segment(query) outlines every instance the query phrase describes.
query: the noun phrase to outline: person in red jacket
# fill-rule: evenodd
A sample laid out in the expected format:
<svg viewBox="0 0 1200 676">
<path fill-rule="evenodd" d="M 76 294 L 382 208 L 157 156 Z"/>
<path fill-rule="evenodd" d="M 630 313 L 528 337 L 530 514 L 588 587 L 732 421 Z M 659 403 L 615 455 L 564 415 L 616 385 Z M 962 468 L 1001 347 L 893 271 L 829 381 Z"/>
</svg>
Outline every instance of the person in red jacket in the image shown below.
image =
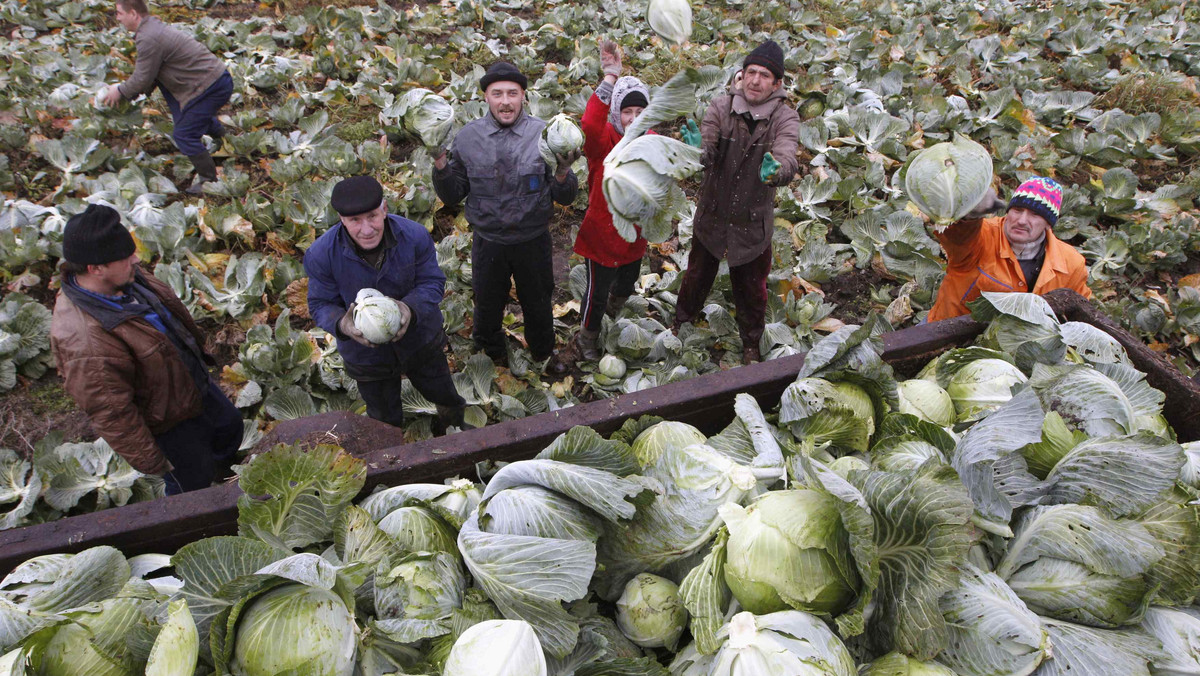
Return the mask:
<svg viewBox="0 0 1200 676">
<path fill-rule="evenodd" d="M 620 77 L 622 60 L 618 45 L 606 40 L 600 46 L 603 79 L 588 102 L 581 124 L 585 137 L 583 151 L 588 163 L 588 207 L 573 250 L 586 260 L 587 282 L 581 310 L 581 327 L 576 339 L 579 358 L 592 362 L 600 357 L 597 340 L 604 313 L 615 315 L 624 305 L 638 277 L 647 242 L 640 234 L 634 242 L 628 242 L 617 233 L 602 190 L 604 159 L 622 138 L 626 127 L 637 118 L 648 104 L 649 90 L 639 79 L 631 76 Z"/>
</svg>

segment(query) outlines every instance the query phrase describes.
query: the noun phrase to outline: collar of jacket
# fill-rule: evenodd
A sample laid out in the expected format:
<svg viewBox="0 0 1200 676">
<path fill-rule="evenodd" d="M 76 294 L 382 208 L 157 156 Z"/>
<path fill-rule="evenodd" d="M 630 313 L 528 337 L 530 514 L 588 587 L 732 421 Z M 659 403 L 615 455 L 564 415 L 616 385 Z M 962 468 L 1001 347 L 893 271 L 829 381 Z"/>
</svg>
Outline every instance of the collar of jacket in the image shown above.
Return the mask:
<svg viewBox="0 0 1200 676">
<path fill-rule="evenodd" d="M 1057 273 L 1065 274 L 1070 271 L 1065 256 L 1057 255 L 1056 249 L 1061 246 L 1069 246 L 1057 239 L 1052 230 L 1048 228 L 1045 232 L 1045 256 L 1042 269 L 1049 267 Z M 1020 264 L 1012 247 L 1003 231 L 1001 222 L 1001 235 L 1004 243 L 1000 252 L 1001 257 L 1011 262 L 1012 266 L 1019 270 Z M 1043 278 L 1039 277 L 1039 282 Z"/>
<path fill-rule="evenodd" d="M 148 26 L 151 21 L 162 21 L 157 19 L 157 17 L 151 16 L 146 16 L 142 18 L 134 32 L 135 37 L 144 27 Z"/>
<path fill-rule="evenodd" d="M 84 312 L 95 319 L 105 330 L 110 332 L 120 324 L 132 318 L 140 316 L 138 312 L 122 307 L 116 307 L 79 287 L 76 280 L 72 277 L 62 285 L 62 291 L 67 298 Z M 135 273 L 135 283 L 145 286 L 142 280 L 142 272 L 139 268 Z M 146 289 L 147 293 L 154 294 L 152 290 Z"/>
<path fill-rule="evenodd" d="M 342 231 L 339 235 L 340 248 L 343 256 L 357 260 L 361 260 L 356 245 L 350 237 L 348 232 L 343 224 L 339 220 L 336 227 L 340 227 Z M 385 219 L 385 225 L 387 228 L 385 235 L 379 246 L 387 248 L 393 248 L 397 245 L 399 240 L 397 234 L 398 223 L 395 215 L 388 213 Z"/>
<path fill-rule="evenodd" d="M 751 104 L 746 100 L 741 87 L 732 87 L 730 92 L 732 96 L 731 110 L 734 114 L 741 115 L 748 113 L 756 120 L 767 120 L 786 96 L 782 87 L 770 94 L 766 100 L 758 104 Z"/>
<path fill-rule="evenodd" d="M 492 114 L 490 109 L 484 119 L 489 127 L 488 134 L 491 135 L 502 131 L 509 130 L 518 136 L 523 136 L 523 132 L 529 121 L 530 115 L 526 112 L 522 106 L 519 116 L 511 125 L 504 126 L 499 123 Z"/>
</svg>

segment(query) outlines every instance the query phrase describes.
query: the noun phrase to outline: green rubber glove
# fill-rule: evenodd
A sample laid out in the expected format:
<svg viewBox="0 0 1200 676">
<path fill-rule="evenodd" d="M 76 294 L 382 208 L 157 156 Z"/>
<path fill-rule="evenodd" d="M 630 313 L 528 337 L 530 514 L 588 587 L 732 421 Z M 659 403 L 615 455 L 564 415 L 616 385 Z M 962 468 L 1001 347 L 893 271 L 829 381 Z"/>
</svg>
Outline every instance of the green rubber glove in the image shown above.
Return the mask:
<svg viewBox="0 0 1200 676">
<path fill-rule="evenodd" d="M 686 123 L 680 130 L 681 137 L 684 142 L 694 147 L 698 148 L 702 148 L 702 135 L 694 119 L 688 119 Z"/>
<path fill-rule="evenodd" d="M 765 183 L 769 183 L 773 179 L 782 165 L 776 160 L 770 152 L 767 152 L 764 157 L 760 169 L 760 180 Z"/>
</svg>

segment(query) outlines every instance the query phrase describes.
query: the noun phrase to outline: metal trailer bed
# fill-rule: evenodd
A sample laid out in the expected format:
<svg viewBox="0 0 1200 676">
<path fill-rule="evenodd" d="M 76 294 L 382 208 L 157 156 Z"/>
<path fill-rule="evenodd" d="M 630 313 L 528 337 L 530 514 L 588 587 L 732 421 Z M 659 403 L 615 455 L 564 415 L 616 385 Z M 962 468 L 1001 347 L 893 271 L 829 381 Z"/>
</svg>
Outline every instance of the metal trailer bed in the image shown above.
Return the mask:
<svg viewBox="0 0 1200 676">
<path fill-rule="evenodd" d="M 560 434 L 577 425 L 586 425 L 607 436 L 628 418 L 651 414 L 692 424 L 708 435 L 716 433 L 731 421 L 734 396 L 744 392 L 758 399 L 765 411 L 774 407 L 803 364 L 804 354 L 705 375 L 681 382 L 416 443 L 403 444 L 399 429 L 342 411 L 280 423 L 264 441 L 313 444 L 337 443 L 369 463 L 364 493 L 377 486 L 419 482 L 439 482 L 447 477 L 473 473 L 475 463 L 486 460 L 511 461 L 533 457 Z M 74 552 L 102 544 L 116 546 L 127 555 L 151 552 L 171 553 L 183 545 L 204 537 L 236 533 L 239 486 L 231 483 L 151 502 L 145 502 L 0 532 L 0 575 L 33 556 L 57 552 Z M 1135 365 L 1147 374 L 1148 383 L 1166 393 L 1164 414 L 1182 441 L 1200 439 L 1200 385 L 1182 375 L 1169 362 L 1119 327 L 1073 291 L 1055 291 L 1046 296 L 1062 321 L 1087 321 L 1120 340 Z M 971 342 L 986 326 L 966 316 L 884 334 L 885 358 L 903 377 L 911 376 L 938 353 Z"/>
</svg>

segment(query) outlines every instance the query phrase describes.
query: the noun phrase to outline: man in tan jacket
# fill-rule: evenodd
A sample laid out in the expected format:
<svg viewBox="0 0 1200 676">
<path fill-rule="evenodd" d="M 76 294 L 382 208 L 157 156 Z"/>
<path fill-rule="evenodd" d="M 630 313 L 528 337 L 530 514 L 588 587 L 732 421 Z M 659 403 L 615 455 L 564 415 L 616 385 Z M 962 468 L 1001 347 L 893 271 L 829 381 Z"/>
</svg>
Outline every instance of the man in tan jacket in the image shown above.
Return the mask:
<svg viewBox="0 0 1200 676">
<path fill-rule="evenodd" d="M 243 425 L 240 413 L 209 377 L 208 367 L 215 362 L 203 351 L 203 335 L 178 297 L 162 281 L 139 270 L 134 241 L 115 210 L 107 206 L 93 205 L 69 220 L 63 232 L 62 281 L 51 323 L 51 346 L 67 392 L 88 415 L 96 433 L 141 473 L 164 476 L 168 495 L 206 487 L 228 471 L 242 440 Z"/>
<path fill-rule="evenodd" d="M 704 177 L 695 214 L 692 247 L 678 297 L 674 326 L 676 333 L 683 322 L 691 322 L 702 309 L 713 284 L 722 257 L 728 260 L 744 363 L 759 361 L 767 298 L 767 280 L 772 264 L 772 241 L 776 187 L 786 185 L 799 169 L 796 157 L 800 117 L 787 103 L 781 82 L 784 75 L 783 51 L 775 42 L 768 40 L 745 57 L 742 72 L 728 92 L 713 99 L 698 130 L 693 120 L 681 131 L 685 141 L 703 150 Z"/>
<path fill-rule="evenodd" d="M 174 124 L 173 139 L 180 150 L 193 162 L 197 175 L 197 181 L 186 190 L 190 194 L 201 194 L 203 183 L 217 180 L 216 167 L 201 138 L 206 134 L 215 140 L 223 136 L 223 128 L 217 117 L 218 111 L 230 101 L 233 88 L 232 79 L 224 63 L 196 39 L 150 15 L 145 0 L 116 0 L 116 18 L 125 29 L 135 34 L 137 57 L 133 75 L 122 84 L 110 86 L 101 98 L 105 105 L 115 105 L 123 99 L 131 100 L 157 86 L 161 91 L 171 112 Z"/>
</svg>

